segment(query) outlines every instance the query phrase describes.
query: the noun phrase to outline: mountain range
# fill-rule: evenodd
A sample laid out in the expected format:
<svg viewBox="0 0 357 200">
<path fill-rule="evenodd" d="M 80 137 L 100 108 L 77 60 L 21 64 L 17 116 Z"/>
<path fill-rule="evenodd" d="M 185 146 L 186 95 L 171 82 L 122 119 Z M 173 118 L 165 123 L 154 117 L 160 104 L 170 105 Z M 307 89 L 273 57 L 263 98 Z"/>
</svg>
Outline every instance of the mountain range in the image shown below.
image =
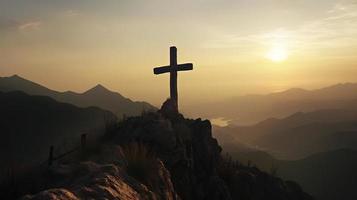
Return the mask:
<svg viewBox="0 0 357 200">
<path fill-rule="evenodd" d="M 253 125 L 245 126 L 240 126 L 214 127 L 214 135 L 218 140 L 222 146 L 223 150 L 231 155 L 234 159 L 246 164 L 249 163 L 265 171 L 276 174 L 280 177 L 289 180 L 297 181 L 304 189 L 319 200 L 332 200 L 337 199 L 352 200 L 357 198 L 356 187 L 357 174 L 356 170 L 357 164 L 357 111 L 352 107 L 351 109 L 332 109 L 318 110 L 310 112 L 299 112 L 281 119 L 271 118 Z"/>
<path fill-rule="evenodd" d="M 194 116 L 199 115 L 212 119 L 215 118 L 223 118 L 233 125 L 251 125 L 270 118 L 283 118 L 297 112 L 310 112 L 325 109 L 357 109 L 357 83 L 342 83 L 323 88 L 314 90 L 308 90 L 297 88 L 293 88 L 285 91 L 261 95 L 248 95 L 236 97 L 213 103 L 203 103 L 187 108 L 189 114 Z"/>
<path fill-rule="evenodd" d="M 64 92 L 60 92 L 52 90 L 31 81 L 25 79 L 17 75 L 9 77 L 0 77 L 0 91 L 6 92 L 13 91 L 22 91 L 28 94 L 32 95 L 36 95 L 47 96 L 52 98 L 60 102 L 69 103 L 81 107 L 87 107 L 94 106 L 113 112 L 118 118 L 122 118 L 124 116 L 133 116 L 140 115 L 143 111 L 148 110 L 156 110 L 156 108 L 148 103 L 144 102 L 133 101 L 129 99 L 124 97 L 120 94 L 116 92 L 111 91 L 107 89 L 103 86 L 99 84 L 96 86 L 83 93 L 78 93 L 70 91 Z"/>
<path fill-rule="evenodd" d="M 268 119 L 254 125 L 248 126 L 239 126 L 215 127 L 215 136 L 224 143 L 235 141 L 254 148 L 267 152 L 280 159 L 300 159 L 315 153 L 334 150 L 342 148 L 357 149 L 357 114 L 356 110 L 320 110 L 312 112 L 302 113 L 296 113 L 288 117 L 281 119 Z M 226 134 L 235 139 L 223 141 Z"/>
</svg>

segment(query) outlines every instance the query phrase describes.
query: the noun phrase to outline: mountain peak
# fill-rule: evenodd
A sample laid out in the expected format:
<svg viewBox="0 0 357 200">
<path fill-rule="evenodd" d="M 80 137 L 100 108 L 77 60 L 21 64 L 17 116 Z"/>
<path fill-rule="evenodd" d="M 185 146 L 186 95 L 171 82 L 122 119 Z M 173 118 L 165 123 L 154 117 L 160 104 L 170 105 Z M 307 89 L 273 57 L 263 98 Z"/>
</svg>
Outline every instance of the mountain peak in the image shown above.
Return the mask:
<svg viewBox="0 0 357 200">
<path fill-rule="evenodd" d="M 109 90 L 107 89 L 103 86 L 104 85 L 98 84 L 94 87 L 93 88 L 93 89 L 100 90 Z"/>
<path fill-rule="evenodd" d="M 21 78 L 19 75 L 15 74 L 12 76 L 10 77 L 12 78 Z"/>
<path fill-rule="evenodd" d="M 16 74 L 14 74 L 14 75 L 6 77 L 0 77 L 0 78 L 6 82 L 11 83 L 20 84 L 31 85 L 35 85 L 40 86 L 40 85 L 24 78 Z"/>
<path fill-rule="evenodd" d="M 10 78 L 8 79 L 19 80 L 24 80 L 29 81 L 20 76 L 16 74 L 14 75 L 13 75 L 7 78 Z"/>
<path fill-rule="evenodd" d="M 107 93 L 112 92 L 106 88 L 102 85 L 101 84 L 97 84 L 97 85 L 85 92 L 86 94 L 91 93 L 96 93 L 94 94 L 103 93 Z"/>
<path fill-rule="evenodd" d="M 16 74 L 8 77 L 1 77 L 0 80 L 0 87 L 2 91 L 22 91 L 28 94 L 37 95 L 48 96 L 52 96 L 49 94 L 53 94 L 54 91 L 51 90 L 47 88 L 36 83 L 26 79 Z"/>
</svg>

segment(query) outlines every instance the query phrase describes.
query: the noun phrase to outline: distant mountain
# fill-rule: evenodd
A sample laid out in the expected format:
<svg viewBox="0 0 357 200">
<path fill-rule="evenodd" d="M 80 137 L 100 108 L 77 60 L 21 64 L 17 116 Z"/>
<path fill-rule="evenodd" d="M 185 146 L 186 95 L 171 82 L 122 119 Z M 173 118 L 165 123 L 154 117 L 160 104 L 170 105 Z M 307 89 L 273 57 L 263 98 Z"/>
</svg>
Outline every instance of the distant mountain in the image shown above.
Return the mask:
<svg viewBox="0 0 357 200">
<path fill-rule="evenodd" d="M 283 159 L 300 159 L 315 153 L 333 150 L 343 148 L 357 149 L 357 112 L 353 110 L 321 110 L 307 113 L 297 113 L 283 119 L 269 119 L 252 126 L 241 126 L 215 127 L 215 134 L 219 140 L 221 135 L 229 135 L 241 144 L 253 147 L 260 150 L 268 152 L 278 158 Z"/>
<path fill-rule="evenodd" d="M 357 193 L 356 189 L 357 185 L 357 150 L 342 149 L 314 154 L 303 159 L 291 161 L 282 160 L 278 160 L 266 153 L 261 151 L 241 152 L 238 149 L 235 151 L 231 149 L 230 153 L 234 159 L 246 164 L 248 162 L 264 171 L 277 174 L 277 176 L 287 180 L 294 180 L 304 188 L 308 193 L 313 195 L 318 200 L 334 200 L 338 199 L 349 200 L 353 200 L 357 199 Z"/>
<path fill-rule="evenodd" d="M 107 122 L 117 119 L 110 111 L 105 111 L 95 107 L 81 108 L 65 103 L 58 102 L 48 97 L 40 96 L 31 96 L 21 92 L 0 92 L 0 159 L 1 157 L 0 166 L 1 169 L 8 166 L 20 166 L 24 164 L 38 164 L 46 160 L 50 145 L 55 145 L 55 151 L 58 152 L 66 148 L 72 148 L 74 144 L 78 144 L 80 140 L 79 134 L 88 133 L 88 137 L 93 137 L 103 131 Z"/>
<path fill-rule="evenodd" d="M 124 97 L 120 94 L 116 92 L 112 92 L 101 85 L 96 86 L 83 93 L 77 93 L 69 91 L 67 92 L 58 92 L 47 88 L 38 84 L 25 79 L 19 76 L 15 75 L 13 76 L 0 78 L 0 91 L 6 92 L 11 91 L 22 91 L 28 94 L 33 95 L 37 95 L 48 96 L 62 102 L 73 104 L 77 106 L 82 107 L 96 106 L 103 109 L 111 111 L 115 114 L 120 118 L 124 115 L 129 116 L 133 116 L 140 115 L 143 110 L 156 110 L 156 108 L 148 103 L 144 102 L 135 102 L 129 99 Z"/>
<path fill-rule="evenodd" d="M 357 110 L 357 83 L 347 83 L 343 84 L 339 84 L 324 88 L 315 90 L 307 90 L 295 88 L 280 92 L 263 95 L 249 95 L 232 98 L 221 102 L 216 102 L 209 104 L 194 105 L 194 107 L 188 107 L 187 110 L 192 111 L 192 115 L 198 114 L 203 115 L 208 118 L 224 118 L 230 121 L 231 124 L 240 125 L 251 125 L 263 120 L 270 118 L 283 118 L 297 112 L 310 112 L 323 109 L 353 109 Z"/>
</svg>

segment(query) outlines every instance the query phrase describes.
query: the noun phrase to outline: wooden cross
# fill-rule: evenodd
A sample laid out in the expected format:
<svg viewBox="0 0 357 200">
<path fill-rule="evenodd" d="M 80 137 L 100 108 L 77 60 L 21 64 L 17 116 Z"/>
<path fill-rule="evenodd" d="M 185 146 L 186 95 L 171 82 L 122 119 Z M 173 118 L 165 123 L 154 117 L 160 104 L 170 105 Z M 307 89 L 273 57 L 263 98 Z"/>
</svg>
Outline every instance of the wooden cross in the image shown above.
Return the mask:
<svg viewBox="0 0 357 200">
<path fill-rule="evenodd" d="M 170 72 L 170 99 L 176 102 L 176 108 L 178 111 L 178 100 L 177 81 L 177 71 L 182 71 L 193 70 L 193 64 L 191 63 L 177 64 L 177 49 L 175 46 L 171 46 L 173 47 L 170 47 L 170 65 L 168 66 L 158 67 L 154 68 L 154 74 L 158 75 L 159 74 L 166 73 Z"/>
</svg>

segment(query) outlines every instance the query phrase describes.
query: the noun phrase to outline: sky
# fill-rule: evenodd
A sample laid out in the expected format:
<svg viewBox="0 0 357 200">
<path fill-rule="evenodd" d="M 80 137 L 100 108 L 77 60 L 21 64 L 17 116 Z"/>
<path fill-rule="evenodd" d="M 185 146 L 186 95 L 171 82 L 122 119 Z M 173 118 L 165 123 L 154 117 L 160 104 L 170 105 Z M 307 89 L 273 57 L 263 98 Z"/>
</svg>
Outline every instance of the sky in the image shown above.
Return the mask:
<svg viewBox="0 0 357 200">
<path fill-rule="evenodd" d="M 0 76 L 10 76 L 16 74 L 56 90 L 83 92 L 99 83 L 134 100 L 144 100 L 159 106 L 169 95 L 169 74 L 153 75 L 152 68 L 169 64 L 169 47 L 173 45 L 178 47 L 178 63 L 193 62 L 194 71 L 179 72 L 179 97 L 182 104 L 194 104 L 206 101 L 214 101 L 246 94 L 275 92 L 295 87 L 313 89 L 343 82 L 357 82 L 357 0 L 183 0 L 179 1 L 169 0 L 127 0 L 64 0 L 58 1 L 46 0 L 0 0 Z"/>
</svg>

